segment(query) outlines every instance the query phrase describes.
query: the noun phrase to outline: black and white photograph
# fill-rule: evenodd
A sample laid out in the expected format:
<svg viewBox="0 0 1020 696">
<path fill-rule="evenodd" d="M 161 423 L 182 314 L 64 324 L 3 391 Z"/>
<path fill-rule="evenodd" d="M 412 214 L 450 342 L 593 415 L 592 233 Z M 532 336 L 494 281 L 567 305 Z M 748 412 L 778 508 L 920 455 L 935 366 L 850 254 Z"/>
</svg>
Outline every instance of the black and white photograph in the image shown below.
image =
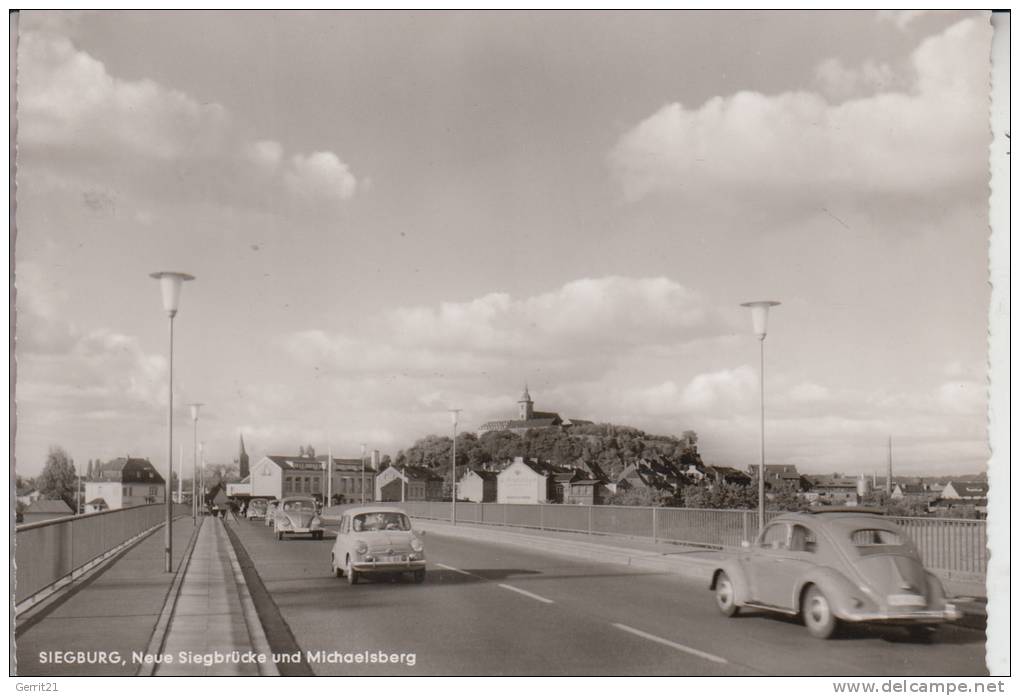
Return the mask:
<svg viewBox="0 0 1020 696">
<path fill-rule="evenodd" d="M 141 677 L 818 677 L 815 690 L 902 693 L 909 677 L 999 694 L 1010 671 L 1008 361 L 1008 262 L 1009 108 L 992 98 L 1008 81 L 1009 13 L 972 10 L 24 10 L 10 13 L 10 675 L 21 687 L 98 676 L 133 690 Z"/>
</svg>

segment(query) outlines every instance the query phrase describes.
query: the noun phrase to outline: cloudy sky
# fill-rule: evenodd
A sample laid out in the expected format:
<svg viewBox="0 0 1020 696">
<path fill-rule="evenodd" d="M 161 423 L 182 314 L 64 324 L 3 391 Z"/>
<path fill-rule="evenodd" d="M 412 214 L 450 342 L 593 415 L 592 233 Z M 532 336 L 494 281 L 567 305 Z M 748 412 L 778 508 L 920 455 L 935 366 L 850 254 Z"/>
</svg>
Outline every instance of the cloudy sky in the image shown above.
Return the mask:
<svg viewBox="0 0 1020 696">
<path fill-rule="evenodd" d="M 306 443 L 356 457 L 359 442 L 392 454 L 428 433 L 449 433 L 448 407 L 461 407 L 463 428 L 513 414 L 525 379 L 539 409 L 664 433 L 697 430 L 706 462 L 744 467 L 758 458 L 758 347 L 741 301 L 775 298 L 767 346 L 769 462 L 793 463 L 809 472 L 881 470 L 889 435 L 901 473 L 977 472 L 986 461 L 988 54 L 991 31 L 985 15 L 945 13 L 245 13 L 22 13 L 18 48 L 17 455 L 19 473 L 37 474 L 49 445 L 63 445 L 78 462 L 131 454 L 165 467 L 166 322 L 152 270 L 190 271 L 175 326 L 176 403 L 206 402 L 200 430 L 211 461 L 232 460 L 242 431 L 251 453 L 289 452 Z M 182 405 L 175 437 L 191 443 L 190 421 Z"/>
</svg>

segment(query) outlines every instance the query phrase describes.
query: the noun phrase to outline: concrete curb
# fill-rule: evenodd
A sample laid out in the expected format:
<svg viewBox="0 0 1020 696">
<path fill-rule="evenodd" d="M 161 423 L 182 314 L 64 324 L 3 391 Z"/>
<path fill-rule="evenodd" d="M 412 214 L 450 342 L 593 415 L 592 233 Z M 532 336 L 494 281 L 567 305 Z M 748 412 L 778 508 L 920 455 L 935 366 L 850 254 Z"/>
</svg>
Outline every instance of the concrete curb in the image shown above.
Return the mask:
<svg viewBox="0 0 1020 696">
<path fill-rule="evenodd" d="M 280 676 L 279 670 L 272 658 L 272 651 L 257 612 L 232 543 L 228 537 L 226 546 L 245 621 L 253 649 L 258 653 L 266 656 L 266 662 L 258 664 L 259 676 Z M 225 519 L 220 522 L 226 525 Z"/>
<path fill-rule="evenodd" d="M 201 524 L 196 525 L 190 538 L 186 549 L 171 584 L 158 620 L 146 649 L 146 655 L 155 655 L 161 652 L 163 648 L 186 571 L 189 566 L 195 544 L 202 526 L 206 522 L 203 516 Z M 158 664 L 154 663 L 143 663 L 136 672 L 136 676 L 153 676 Z"/>
<path fill-rule="evenodd" d="M 424 521 L 415 518 L 414 526 L 427 532 L 470 539 L 481 539 L 576 557 L 644 569 L 671 573 L 708 584 L 716 562 L 710 558 L 698 558 L 648 551 L 640 551 L 582 541 L 556 539 L 473 526 L 453 525 Z M 698 550 L 690 553 L 718 553 Z"/>
</svg>

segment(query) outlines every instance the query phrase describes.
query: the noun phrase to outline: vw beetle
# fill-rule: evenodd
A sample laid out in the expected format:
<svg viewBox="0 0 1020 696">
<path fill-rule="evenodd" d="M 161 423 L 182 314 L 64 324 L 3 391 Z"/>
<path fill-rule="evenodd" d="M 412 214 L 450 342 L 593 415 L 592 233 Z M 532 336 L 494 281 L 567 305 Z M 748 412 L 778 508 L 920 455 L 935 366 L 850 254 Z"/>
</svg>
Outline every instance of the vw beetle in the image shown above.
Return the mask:
<svg viewBox="0 0 1020 696">
<path fill-rule="evenodd" d="M 833 636 L 840 622 L 905 625 L 915 638 L 928 639 L 939 624 L 961 618 L 961 612 L 947 600 L 940 580 L 925 569 L 915 545 L 894 522 L 877 514 L 840 510 L 820 512 L 782 514 L 767 524 L 754 544 L 746 545 L 736 556 L 721 563 L 713 570 L 710 587 L 714 590 L 717 607 L 726 616 L 735 616 L 743 606 L 800 616 L 810 634 L 823 639 Z"/>
<path fill-rule="evenodd" d="M 310 534 L 313 539 L 319 539 L 323 537 L 324 531 L 321 527 L 321 521 L 315 499 L 310 497 L 287 497 L 281 501 L 274 514 L 273 529 L 277 536 L 278 540 L 282 540 L 285 534 L 296 534 L 305 533 Z"/>
</svg>

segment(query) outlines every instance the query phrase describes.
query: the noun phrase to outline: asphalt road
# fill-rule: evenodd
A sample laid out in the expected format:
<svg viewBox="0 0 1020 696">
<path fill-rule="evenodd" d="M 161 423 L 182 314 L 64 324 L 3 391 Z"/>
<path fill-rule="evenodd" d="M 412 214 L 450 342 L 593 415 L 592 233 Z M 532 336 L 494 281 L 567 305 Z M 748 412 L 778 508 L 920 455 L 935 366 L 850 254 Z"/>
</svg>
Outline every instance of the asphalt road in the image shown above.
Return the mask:
<svg viewBox="0 0 1020 696">
<path fill-rule="evenodd" d="M 945 626 L 932 644 L 910 642 L 903 630 L 894 628 L 854 629 L 829 642 L 811 638 L 797 620 L 749 611 L 729 620 L 716 611 L 710 591 L 698 583 L 671 575 L 576 559 L 504 545 L 467 541 L 430 533 L 424 538 L 430 567 L 425 585 L 376 579 L 352 586 L 330 574 L 331 537 L 318 542 L 296 538 L 279 541 L 259 522 L 232 523 L 273 603 L 303 652 L 415 654 L 415 665 L 308 663 L 314 673 L 324 675 L 797 675 L 985 675 L 983 632 Z"/>
</svg>

